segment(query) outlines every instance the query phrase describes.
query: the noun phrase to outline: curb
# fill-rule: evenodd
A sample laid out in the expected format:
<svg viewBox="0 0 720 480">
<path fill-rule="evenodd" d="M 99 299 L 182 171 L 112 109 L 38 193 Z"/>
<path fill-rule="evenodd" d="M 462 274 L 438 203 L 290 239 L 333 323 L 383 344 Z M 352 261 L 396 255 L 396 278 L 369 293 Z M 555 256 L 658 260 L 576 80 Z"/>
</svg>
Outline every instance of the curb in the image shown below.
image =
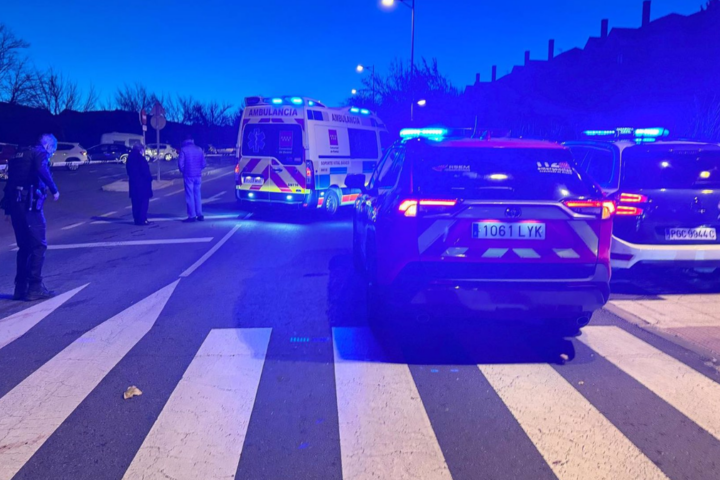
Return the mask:
<svg viewBox="0 0 720 480">
<path fill-rule="evenodd" d="M 715 352 L 675 334 L 669 333 L 659 328 L 637 316 L 617 306 L 608 303 L 602 308 L 617 317 L 640 328 L 690 351 L 695 353 L 701 357 L 703 361 L 710 362 L 719 373 L 720 367 L 717 360 L 720 356 L 720 352 Z"/>
</svg>

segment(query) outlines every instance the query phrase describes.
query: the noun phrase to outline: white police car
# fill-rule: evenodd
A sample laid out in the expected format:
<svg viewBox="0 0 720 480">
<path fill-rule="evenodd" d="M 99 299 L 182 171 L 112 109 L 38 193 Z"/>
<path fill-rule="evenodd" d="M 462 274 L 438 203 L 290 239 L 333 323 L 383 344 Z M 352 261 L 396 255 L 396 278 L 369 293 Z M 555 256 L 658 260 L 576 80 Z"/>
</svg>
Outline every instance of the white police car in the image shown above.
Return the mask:
<svg viewBox="0 0 720 480">
<path fill-rule="evenodd" d="M 584 140 L 566 142 L 577 162 L 601 187 L 608 197 L 616 201 L 617 209 L 614 224 L 611 258 L 613 269 L 627 269 L 640 264 L 702 269 L 714 269 L 720 266 L 720 144 L 671 140 L 665 128 L 619 128 L 614 130 L 590 130 L 583 132 Z"/>
</svg>

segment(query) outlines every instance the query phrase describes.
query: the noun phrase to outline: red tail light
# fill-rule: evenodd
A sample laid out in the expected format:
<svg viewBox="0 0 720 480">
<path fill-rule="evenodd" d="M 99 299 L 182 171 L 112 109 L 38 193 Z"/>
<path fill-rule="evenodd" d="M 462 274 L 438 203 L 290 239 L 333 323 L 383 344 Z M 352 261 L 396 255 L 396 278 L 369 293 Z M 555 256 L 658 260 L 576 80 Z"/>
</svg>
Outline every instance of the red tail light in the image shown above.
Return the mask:
<svg viewBox="0 0 720 480">
<path fill-rule="evenodd" d="M 314 175 L 314 169 L 313 164 L 309 159 L 306 163 L 306 188 L 313 188 L 315 185 L 313 177 Z"/>
<path fill-rule="evenodd" d="M 618 198 L 618 201 L 622 203 L 646 203 L 648 199 L 645 195 L 629 193 L 621 193 Z"/>
<path fill-rule="evenodd" d="M 238 174 L 240 173 L 240 169 L 239 164 L 237 164 L 234 170 L 235 173 Z"/>
<path fill-rule="evenodd" d="M 563 202 L 566 207 L 575 212 L 583 214 L 601 214 L 601 219 L 608 219 L 612 217 L 612 215 L 616 213 L 616 207 L 614 201 L 598 200 L 571 200 Z"/>
<path fill-rule="evenodd" d="M 617 208 L 617 215 L 624 216 L 639 216 L 643 213 L 643 209 L 635 207 L 619 205 Z"/>
<path fill-rule="evenodd" d="M 406 217 L 417 217 L 418 206 L 434 208 L 453 207 L 457 204 L 457 200 L 439 200 L 425 199 L 417 200 L 411 199 L 402 201 L 397 210 Z"/>
</svg>

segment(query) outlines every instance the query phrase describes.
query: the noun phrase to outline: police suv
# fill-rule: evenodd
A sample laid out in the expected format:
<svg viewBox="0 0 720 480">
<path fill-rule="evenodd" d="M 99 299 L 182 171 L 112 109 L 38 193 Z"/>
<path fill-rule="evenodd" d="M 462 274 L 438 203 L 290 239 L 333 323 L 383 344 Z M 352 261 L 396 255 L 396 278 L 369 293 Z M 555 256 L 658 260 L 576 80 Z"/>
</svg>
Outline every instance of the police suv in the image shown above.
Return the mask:
<svg viewBox="0 0 720 480">
<path fill-rule="evenodd" d="M 349 175 L 345 183 L 363 192 L 355 204 L 353 228 L 354 265 L 368 278 L 368 319 L 374 321 L 389 305 L 420 306 L 425 310 L 457 308 L 484 316 L 545 318 L 564 331 L 577 332 L 608 299 L 610 274 L 609 255 L 614 202 L 605 200 L 594 182 L 576 169 L 570 150 L 556 143 L 502 138 L 467 138 L 450 130 L 429 129 L 403 129 L 402 139 L 389 149 L 366 185 L 363 175 Z"/>
<path fill-rule="evenodd" d="M 620 128 L 613 130 L 590 130 L 583 132 L 584 140 L 564 143 L 569 147 L 580 166 L 591 175 L 609 197 L 618 204 L 614 224 L 611 259 L 613 268 L 626 269 L 639 265 L 656 265 L 710 270 L 720 267 L 720 242 L 717 237 L 720 226 L 720 145 L 709 143 L 669 140 L 668 130 L 662 128 Z"/>
</svg>

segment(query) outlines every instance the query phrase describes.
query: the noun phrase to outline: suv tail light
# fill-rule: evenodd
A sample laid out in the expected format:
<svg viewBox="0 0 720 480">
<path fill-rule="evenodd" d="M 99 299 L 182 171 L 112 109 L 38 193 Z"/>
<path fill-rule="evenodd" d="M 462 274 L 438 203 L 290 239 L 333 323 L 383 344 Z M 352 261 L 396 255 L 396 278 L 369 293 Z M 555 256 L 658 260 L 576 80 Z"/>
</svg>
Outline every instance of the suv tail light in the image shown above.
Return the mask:
<svg viewBox="0 0 720 480">
<path fill-rule="evenodd" d="M 648 200 L 647 196 L 639 194 L 629 193 L 621 193 L 618 197 L 618 201 L 622 203 L 646 203 Z"/>
<path fill-rule="evenodd" d="M 236 166 L 234 170 L 235 174 L 239 174 L 240 173 L 240 169 L 239 164 L 240 163 L 236 164 Z"/>
<path fill-rule="evenodd" d="M 409 199 L 401 202 L 397 210 L 406 217 L 417 217 L 418 207 L 424 207 L 431 211 L 441 210 L 444 208 L 448 208 L 453 207 L 457 204 L 457 200 L 445 199 L 421 199 L 419 200 Z"/>
<path fill-rule="evenodd" d="M 612 215 L 616 213 L 616 207 L 614 201 L 600 200 L 571 200 L 562 202 L 565 206 L 576 213 L 601 215 L 601 219 L 608 219 L 612 217 Z"/>
<path fill-rule="evenodd" d="M 617 208 L 617 215 L 624 216 L 639 216 L 643 213 L 643 209 L 633 206 L 629 206 L 619 205 Z"/>
</svg>

